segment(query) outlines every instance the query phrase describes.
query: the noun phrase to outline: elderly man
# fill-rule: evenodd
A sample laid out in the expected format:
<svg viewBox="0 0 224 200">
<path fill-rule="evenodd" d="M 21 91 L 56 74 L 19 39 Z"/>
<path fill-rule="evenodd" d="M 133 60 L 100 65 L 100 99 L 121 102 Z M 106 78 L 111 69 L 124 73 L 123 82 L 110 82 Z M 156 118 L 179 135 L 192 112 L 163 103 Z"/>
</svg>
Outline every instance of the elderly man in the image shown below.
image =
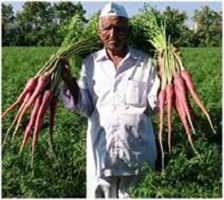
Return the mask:
<svg viewBox="0 0 224 200">
<path fill-rule="evenodd" d="M 93 53 L 83 60 L 82 68 L 78 84 L 67 67 L 63 69 L 62 77 L 65 83 L 61 93 L 64 104 L 68 109 L 77 111 L 88 117 L 87 144 L 87 198 L 125 198 L 130 197 L 130 188 L 138 182 L 142 174 L 142 166 L 147 163 L 151 168 L 155 168 L 155 162 L 157 154 L 152 124 L 150 115 L 157 105 L 157 94 L 160 83 L 152 60 L 149 55 L 139 50 L 131 48 L 128 44 L 129 28 L 128 17 L 124 7 L 116 3 L 108 3 L 103 8 L 100 15 L 99 28 L 99 35 L 104 45 L 103 49 Z"/>
</svg>

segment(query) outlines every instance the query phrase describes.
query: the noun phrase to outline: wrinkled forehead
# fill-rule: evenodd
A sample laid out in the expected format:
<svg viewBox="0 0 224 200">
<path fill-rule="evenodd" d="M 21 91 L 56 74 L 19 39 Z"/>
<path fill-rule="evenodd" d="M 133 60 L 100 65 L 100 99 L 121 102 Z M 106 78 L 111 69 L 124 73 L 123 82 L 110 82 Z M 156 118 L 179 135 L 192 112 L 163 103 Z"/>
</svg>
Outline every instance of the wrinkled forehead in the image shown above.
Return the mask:
<svg viewBox="0 0 224 200">
<path fill-rule="evenodd" d="M 110 24 L 117 25 L 128 26 L 128 19 L 124 17 L 120 16 L 104 16 L 106 17 L 101 17 L 99 20 L 99 28 L 103 27 L 101 26 L 112 25 Z"/>
</svg>

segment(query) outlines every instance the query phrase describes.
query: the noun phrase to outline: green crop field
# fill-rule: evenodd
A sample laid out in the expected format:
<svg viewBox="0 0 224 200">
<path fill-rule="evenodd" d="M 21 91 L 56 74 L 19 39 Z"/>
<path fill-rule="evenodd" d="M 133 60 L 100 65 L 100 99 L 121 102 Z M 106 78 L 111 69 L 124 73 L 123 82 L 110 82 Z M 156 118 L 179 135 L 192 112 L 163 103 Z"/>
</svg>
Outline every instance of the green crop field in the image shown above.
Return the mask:
<svg viewBox="0 0 224 200">
<path fill-rule="evenodd" d="M 181 48 L 185 64 L 192 74 L 197 89 L 205 105 L 209 112 L 216 130 L 218 134 L 213 134 L 209 125 L 205 117 L 200 110 L 191 99 L 192 104 L 194 109 L 198 115 L 198 120 L 193 122 L 196 130 L 197 135 L 192 135 L 195 146 L 200 155 L 200 160 L 194 153 L 188 141 L 183 126 L 174 112 L 173 120 L 172 154 L 168 156 L 166 144 L 166 134 L 164 134 L 165 156 L 165 170 L 163 174 L 161 172 L 160 155 L 158 159 L 156 171 L 152 172 L 148 169 L 148 174 L 144 179 L 132 193 L 132 198 L 222 198 L 222 192 L 222 88 L 222 55 L 221 48 Z M 31 140 L 20 157 L 18 154 L 28 117 L 25 118 L 13 142 L 12 140 L 12 133 L 10 132 L 2 149 L 2 198 L 84 198 L 86 191 L 86 176 L 85 172 L 86 168 L 85 162 L 86 152 L 86 135 L 87 119 L 77 113 L 73 113 L 66 110 L 60 102 L 57 114 L 57 118 L 54 136 L 55 150 L 55 154 L 50 152 L 47 115 L 43 129 L 40 134 L 38 143 L 34 158 L 34 167 L 31 169 Z M 51 54 L 56 52 L 58 48 L 12 47 L 2 48 L 2 110 L 5 110 L 16 98 L 21 92 L 26 81 L 38 71 Z M 2 137 L 3 139 L 7 130 L 14 118 L 16 112 L 14 111 L 2 120 Z M 153 115 L 153 122 L 156 135 L 158 130 L 158 114 Z M 73 68 L 73 72 L 78 74 L 79 68 Z"/>
</svg>

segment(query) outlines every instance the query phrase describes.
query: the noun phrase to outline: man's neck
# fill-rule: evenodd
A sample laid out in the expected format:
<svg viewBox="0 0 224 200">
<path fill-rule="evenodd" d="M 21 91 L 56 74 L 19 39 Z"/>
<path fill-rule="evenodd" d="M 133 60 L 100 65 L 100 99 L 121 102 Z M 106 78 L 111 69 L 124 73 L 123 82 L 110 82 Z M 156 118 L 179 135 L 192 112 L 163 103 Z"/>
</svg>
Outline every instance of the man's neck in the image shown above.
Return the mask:
<svg viewBox="0 0 224 200">
<path fill-rule="evenodd" d="M 127 48 L 128 50 L 127 46 L 123 51 L 119 51 L 117 52 L 108 50 L 108 49 L 106 50 L 109 58 L 111 59 L 115 66 L 117 68 L 121 60 L 126 56 L 127 52 Z"/>
</svg>

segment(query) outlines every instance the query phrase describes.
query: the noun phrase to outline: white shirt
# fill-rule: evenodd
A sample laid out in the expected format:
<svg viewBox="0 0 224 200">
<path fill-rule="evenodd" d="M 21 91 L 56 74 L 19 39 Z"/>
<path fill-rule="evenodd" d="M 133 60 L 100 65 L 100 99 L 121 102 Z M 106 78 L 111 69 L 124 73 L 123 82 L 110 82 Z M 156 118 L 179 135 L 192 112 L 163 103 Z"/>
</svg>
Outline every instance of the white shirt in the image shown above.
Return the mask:
<svg viewBox="0 0 224 200">
<path fill-rule="evenodd" d="M 153 169 L 154 167 L 157 154 L 156 150 L 155 139 L 150 115 L 157 105 L 157 94 L 160 84 L 156 71 L 151 58 L 143 52 L 129 47 L 129 51 L 116 69 L 113 63 L 108 57 L 104 49 L 93 53 L 83 60 L 82 68 L 79 80 L 80 93 L 78 105 L 74 105 L 73 99 L 67 89 L 63 88 L 61 92 L 62 99 L 66 107 L 72 111 L 76 110 L 88 117 L 87 144 L 87 185 L 88 183 L 88 178 L 93 177 L 97 178 L 106 176 L 129 175 L 138 174 L 140 166 L 147 162 Z"/>
</svg>

